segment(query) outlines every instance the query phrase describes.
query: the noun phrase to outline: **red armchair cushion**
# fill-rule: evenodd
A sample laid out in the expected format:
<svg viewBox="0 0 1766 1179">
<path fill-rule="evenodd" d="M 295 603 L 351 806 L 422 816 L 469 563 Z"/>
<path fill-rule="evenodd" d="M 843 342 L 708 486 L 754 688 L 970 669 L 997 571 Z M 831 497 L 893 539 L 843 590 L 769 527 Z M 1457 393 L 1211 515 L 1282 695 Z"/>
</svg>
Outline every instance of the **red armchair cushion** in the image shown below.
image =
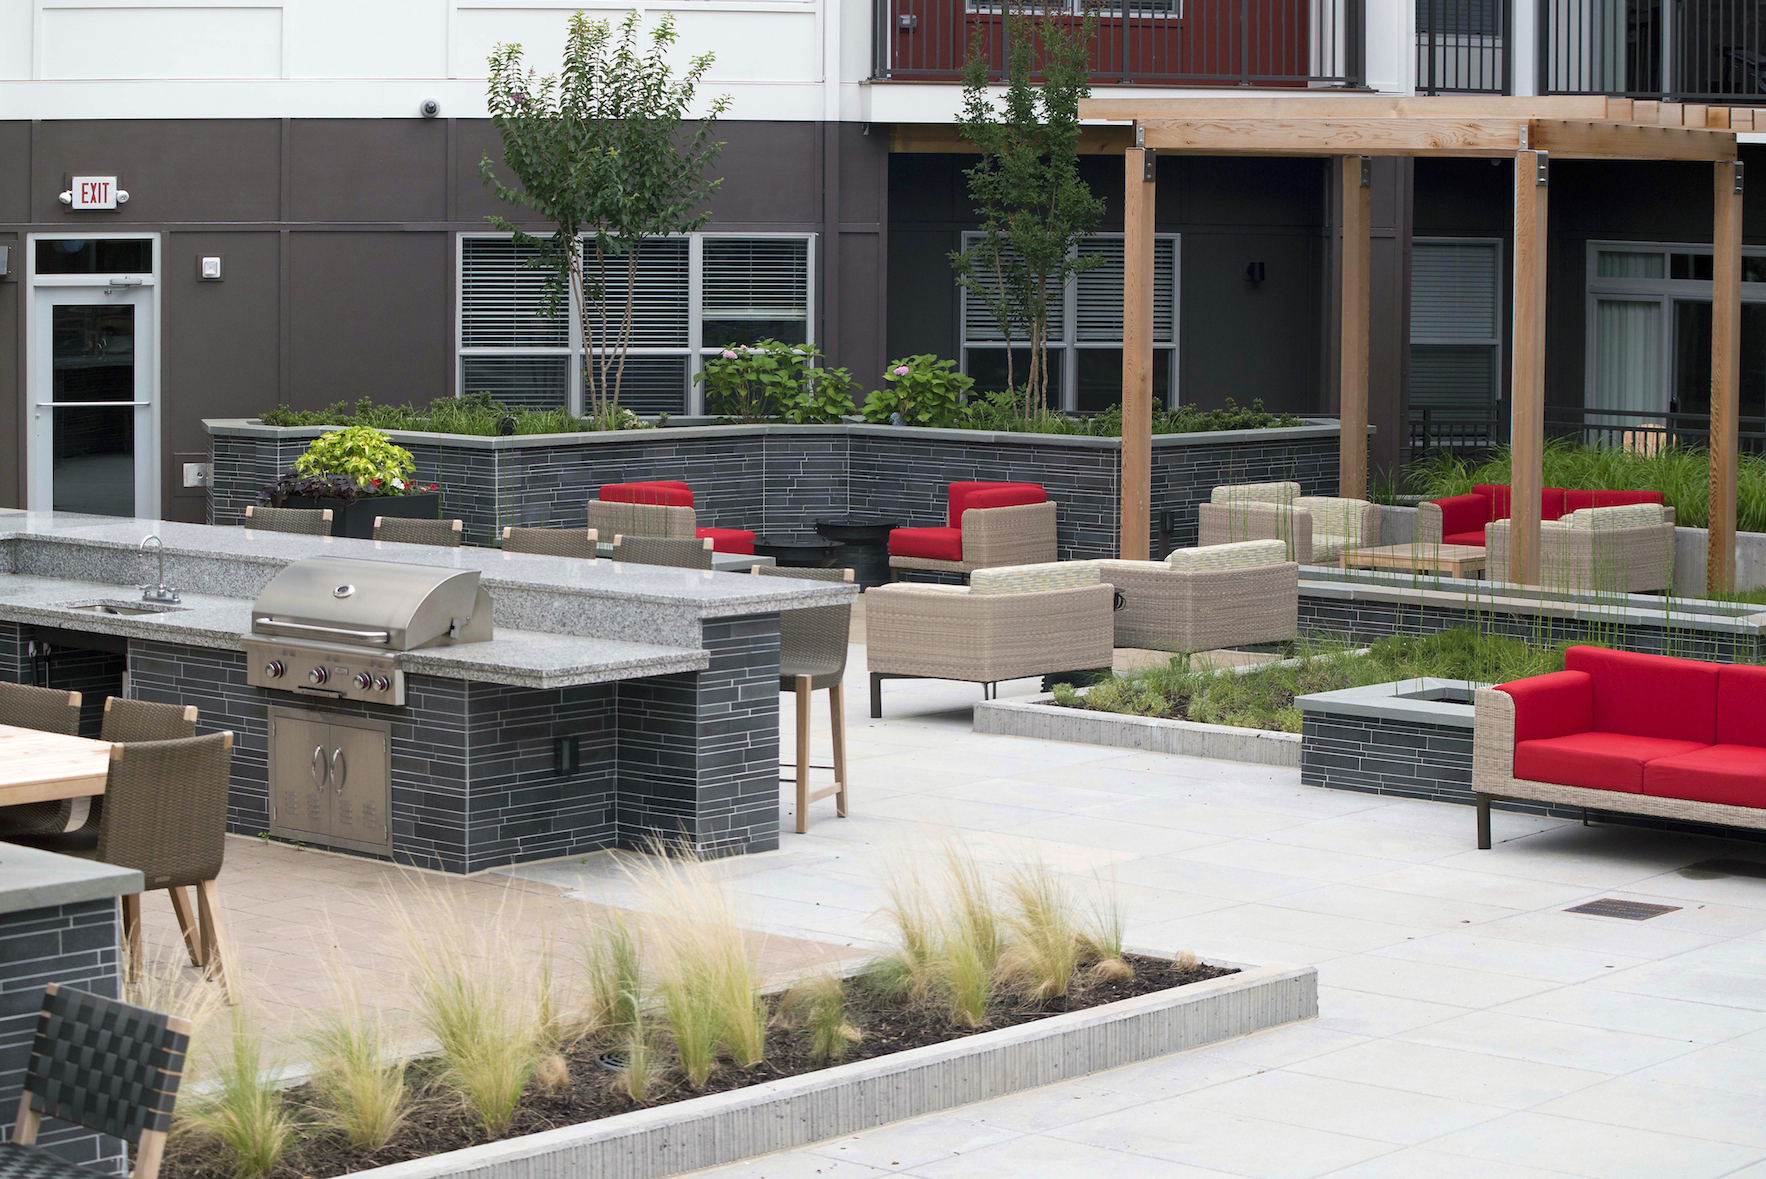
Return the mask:
<svg viewBox="0 0 1766 1179">
<path fill-rule="evenodd" d="M 1653 760 L 1644 767 L 1642 792 L 1648 795 L 1738 806 L 1766 807 L 1766 749 L 1751 745 L 1717 744 L 1681 754 Z"/>
<path fill-rule="evenodd" d="M 1491 521 L 1489 499 L 1481 493 L 1444 498 L 1432 501 L 1442 511 L 1443 538 L 1446 543 L 1474 543 L 1451 538 L 1458 535 L 1476 532 L 1479 538 L 1475 543 L 1483 544 L 1483 526 Z"/>
<path fill-rule="evenodd" d="M 1726 665 L 1720 667 L 1715 742 L 1719 744 L 1766 747 L 1766 667 Z"/>
<path fill-rule="evenodd" d="M 598 498 L 604 502 L 617 502 L 677 507 L 694 507 L 694 496 L 686 483 L 677 481 L 652 481 L 608 484 L 601 485 Z"/>
<path fill-rule="evenodd" d="M 955 527 L 936 528 L 899 528 L 891 530 L 888 546 L 890 555 L 961 562 L 962 558 L 962 539 L 960 529 Z"/>
<path fill-rule="evenodd" d="M 1701 743 L 1604 731 L 1591 731 L 1544 739 L 1518 742 L 1515 748 L 1515 776 L 1520 779 L 1580 787 L 1642 794 L 1646 762 L 1693 752 L 1705 747 Z"/>
<path fill-rule="evenodd" d="M 1484 530 L 1481 526 L 1476 531 L 1448 534 L 1443 537 L 1442 543 L 1449 544 L 1482 547 L 1486 545 L 1486 538 Z"/>
<path fill-rule="evenodd" d="M 1613 490 L 1566 490 L 1565 495 L 1565 514 L 1581 509 L 1649 503 L 1666 504 L 1662 493 L 1651 491 Z"/>
<path fill-rule="evenodd" d="M 1031 485 L 1000 487 L 970 492 L 966 498 L 962 511 L 1046 503 L 1047 497 L 1041 486 Z M 961 520 L 960 513 L 957 522 L 960 528 Z"/>
<path fill-rule="evenodd" d="M 1512 512 L 1512 491 L 1509 485 L 1474 485 L 1474 493 L 1486 496 L 1490 505 L 1490 514 L 1486 522 L 1511 518 Z M 1566 491 L 1560 488 L 1543 488 L 1541 494 L 1541 520 L 1555 520 L 1565 514 Z"/>
<path fill-rule="evenodd" d="M 755 533 L 747 530 L 716 528 L 697 528 L 694 535 L 699 539 L 712 538 L 714 552 L 750 555 L 754 554 Z"/>
<path fill-rule="evenodd" d="M 948 484 L 947 497 L 948 508 L 947 517 L 948 525 L 953 528 L 960 527 L 960 515 L 968 506 L 996 507 L 1045 502 L 1046 495 L 1040 485 L 1028 483 L 965 481 L 956 481 Z M 972 504 L 969 497 L 982 493 L 989 493 L 988 503 Z M 1004 493 L 1003 497 L 995 497 L 991 493 Z"/>
<path fill-rule="evenodd" d="M 1589 672 L 1593 680 L 1593 728 L 1609 734 L 1627 734 L 1707 745 L 1715 743 L 1719 665 L 1659 656 L 1579 646 L 1566 650 L 1565 670 Z"/>
<path fill-rule="evenodd" d="M 1515 744 L 1587 732 L 1594 727 L 1593 687 L 1591 675 L 1584 671 L 1567 671 L 1531 677 L 1497 686 L 1514 699 L 1516 717 Z"/>
</svg>

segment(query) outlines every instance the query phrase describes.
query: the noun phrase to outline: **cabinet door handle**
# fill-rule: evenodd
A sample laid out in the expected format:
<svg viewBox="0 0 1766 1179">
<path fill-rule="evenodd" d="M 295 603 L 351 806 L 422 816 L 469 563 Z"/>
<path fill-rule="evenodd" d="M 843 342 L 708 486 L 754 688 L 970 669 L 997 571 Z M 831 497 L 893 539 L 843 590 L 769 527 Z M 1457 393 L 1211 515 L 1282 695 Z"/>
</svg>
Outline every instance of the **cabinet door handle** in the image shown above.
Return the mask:
<svg viewBox="0 0 1766 1179">
<path fill-rule="evenodd" d="M 342 748 L 336 748 L 332 753 L 330 761 L 329 774 L 336 779 L 336 793 L 342 794 L 347 778 L 347 763 L 344 759 Z"/>
<path fill-rule="evenodd" d="M 324 752 L 322 746 L 316 745 L 313 753 L 310 771 L 312 777 L 318 787 L 322 789 L 330 772 L 328 767 L 322 771 Z"/>
</svg>

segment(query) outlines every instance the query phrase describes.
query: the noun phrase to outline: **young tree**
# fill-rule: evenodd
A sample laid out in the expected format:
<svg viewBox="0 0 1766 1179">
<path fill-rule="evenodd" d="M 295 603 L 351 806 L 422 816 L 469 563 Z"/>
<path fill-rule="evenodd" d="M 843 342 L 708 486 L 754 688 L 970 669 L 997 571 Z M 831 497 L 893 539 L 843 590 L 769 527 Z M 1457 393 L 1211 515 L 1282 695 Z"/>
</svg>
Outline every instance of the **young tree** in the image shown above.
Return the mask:
<svg viewBox="0 0 1766 1179">
<path fill-rule="evenodd" d="M 480 178 L 503 201 L 530 210 L 556 227 L 550 236 L 531 235 L 503 216 L 491 215 L 487 220 L 536 252 L 529 265 L 548 271 L 548 311 L 562 304 L 578 315 L 588 356 L 583 375 L 586 413 L 611 425 L 616 420 L 627 351 L 631 341 L 639 259 L 646 239 L 697 230 L 710 219 L 707 203 L 722 182 L 703 175 L 724 146 L 712 139 L 716 119 L 728 108 L 729 96 L 719 96 L 693 128 L 684 127 L 699 84 L 714 58 L 710 53 L 696 57 L 677 79 L 666 58 L 677 37 L 672 16 L 665 16 L 640 46 L 639 13 L 634 10 L 619 24 L 617 40 L 608 22 L 588 20 L 580 11 L 571 18 L 561 74 L 541 77 L 524 68 L 520 44 L 498 44 L 490 59 L 489 105 L 516 188 L 502 184 L 488 155 L 480 161 Z"/>
<path fill-rule="evenodd" d="M 1008 386 L 1014 385 L 1012 342 L 1020 333 L 1029 345 L 1029 367 L 1024 388 L 1024 413 L 1031 418 L 1047 410 L 1047 340 L 1052 298 L 1061 298 L 1068 278 L 1101 262 L 1098 256 L 1076 256 L 1074 247 L 1100 220 L 1105 206 L 1079 175 L 1076 148 L 1079 131 L 1078 103 L 1089 94 L 1089 47 L 1097 20 L 1090 5 L 1076 29 L 1062 9 L 1048 8 L 1039 19 L 1005 0 L 1003 11 L 1008 52 L 1008 78 L 1002 108 L 991 98 L 985 48 L 972 52 L 964 71 L 963 135 L 981 152 L 981 161 L 967 172 L 970 196 L 981 217 L 982 238 L 968 249 L 951 254 L 957 282 L 989 308 L 1006 339 Z M 1042 74 L 1042 86 L 1031 85 L 1033 72 Z"/>
</svg>

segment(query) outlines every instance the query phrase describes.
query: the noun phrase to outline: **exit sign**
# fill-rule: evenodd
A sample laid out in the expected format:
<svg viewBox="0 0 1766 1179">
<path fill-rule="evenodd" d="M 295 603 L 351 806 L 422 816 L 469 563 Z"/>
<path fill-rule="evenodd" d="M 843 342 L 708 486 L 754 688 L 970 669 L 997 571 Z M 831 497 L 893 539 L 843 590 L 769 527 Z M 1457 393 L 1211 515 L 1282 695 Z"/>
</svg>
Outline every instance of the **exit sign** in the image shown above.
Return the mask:
<svg viewBox="0 0 1766 1179">
<path fill-rule="evenodd" d="M 73 176 L 71 180 L 71 210 L 115 210 L 118 206 L 118 195 L 117 178 L 113 176 Z"/>
</svg>

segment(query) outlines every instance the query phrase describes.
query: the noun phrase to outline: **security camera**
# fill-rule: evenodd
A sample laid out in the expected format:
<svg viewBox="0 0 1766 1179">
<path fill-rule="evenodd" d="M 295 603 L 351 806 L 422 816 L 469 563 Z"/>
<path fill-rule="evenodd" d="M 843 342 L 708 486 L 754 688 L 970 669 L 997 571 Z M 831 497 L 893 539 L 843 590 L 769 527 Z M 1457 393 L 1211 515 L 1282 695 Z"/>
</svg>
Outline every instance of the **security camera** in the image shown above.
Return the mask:
<svg viewBox="0 0 1766 1179">
<path fill-rule="evenodd" d="M 434 99 L 425 99 L 420 104 L 420 113 L 424 119 L 434 119 L 440 112 L 440 103 Z"/>
</svg>

